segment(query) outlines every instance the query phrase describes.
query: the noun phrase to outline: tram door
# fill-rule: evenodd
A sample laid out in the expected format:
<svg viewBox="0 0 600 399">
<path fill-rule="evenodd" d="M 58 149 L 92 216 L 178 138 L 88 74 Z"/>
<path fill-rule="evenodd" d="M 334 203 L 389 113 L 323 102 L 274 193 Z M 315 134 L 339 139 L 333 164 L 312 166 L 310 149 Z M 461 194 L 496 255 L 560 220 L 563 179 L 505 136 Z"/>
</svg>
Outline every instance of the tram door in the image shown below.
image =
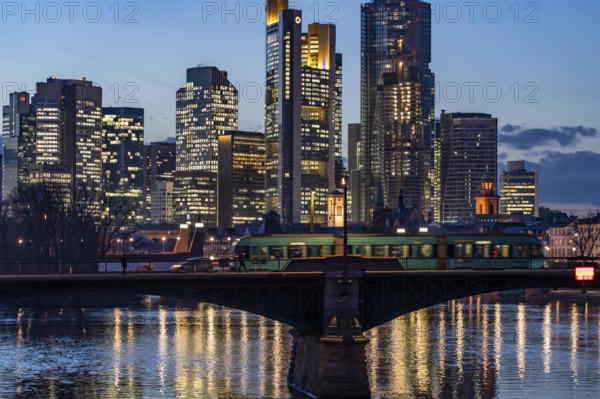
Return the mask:
<svg viewBox="0 0 600 399">
<path fill-rule="evenodd" d="M 437 265 L 438 269 L 448 269 L 448 250 L 447 237 L 438 237 L 437 248 Z"/>
</svg>

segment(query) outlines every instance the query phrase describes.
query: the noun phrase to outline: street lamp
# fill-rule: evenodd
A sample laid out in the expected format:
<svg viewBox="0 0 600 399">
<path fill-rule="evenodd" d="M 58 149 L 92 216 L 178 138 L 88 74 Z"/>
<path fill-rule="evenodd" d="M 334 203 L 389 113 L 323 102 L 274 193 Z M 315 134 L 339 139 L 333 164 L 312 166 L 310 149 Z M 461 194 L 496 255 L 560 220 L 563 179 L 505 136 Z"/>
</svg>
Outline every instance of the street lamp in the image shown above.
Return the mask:
<svg viewBox="0 0 600 399">
<path fill-rule="evenodd" d="M 18 242 L 20 250 L 20 261 L 22 261 L 22 249 L 23 239 L 19 239 Z"/>
<path fill-rule="evenodd" d="M 165 245 L 166 237 L 163 236 L 162 239 L 162 251 L 164 254 L 165 250 Z"/>
</svg>

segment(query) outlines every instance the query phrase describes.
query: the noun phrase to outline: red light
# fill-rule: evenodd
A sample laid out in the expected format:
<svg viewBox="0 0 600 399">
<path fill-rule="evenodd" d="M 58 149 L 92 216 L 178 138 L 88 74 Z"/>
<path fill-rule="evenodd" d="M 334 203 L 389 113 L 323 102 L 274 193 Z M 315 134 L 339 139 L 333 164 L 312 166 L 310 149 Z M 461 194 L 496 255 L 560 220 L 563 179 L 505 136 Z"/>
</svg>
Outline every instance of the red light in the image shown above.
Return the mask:
<svg viewBox="0 0 600 399">
<path fill-rule="evenodd" d="M 576 267 L 575 272 L 575 277 L 576 281 L 593 281 L 595 278 L 595 268 L 586 266 L 587 267 Z"/>
<path fill-rule="evenodd" d="M 26 96 L 20 96 L 20 102 L 26 102 Z"/>
</svg>

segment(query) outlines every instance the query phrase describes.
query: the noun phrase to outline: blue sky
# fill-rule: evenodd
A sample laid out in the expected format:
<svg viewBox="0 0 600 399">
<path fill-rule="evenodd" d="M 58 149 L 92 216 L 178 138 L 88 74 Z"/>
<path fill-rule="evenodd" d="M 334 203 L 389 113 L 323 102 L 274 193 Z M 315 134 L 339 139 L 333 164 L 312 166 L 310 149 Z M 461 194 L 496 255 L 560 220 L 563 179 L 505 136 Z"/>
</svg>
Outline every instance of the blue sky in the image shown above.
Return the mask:
<svg viewBox="0 0 600 399">
<path fill-rule="evenodd" d="M 600 110 L 598 69 L 600 65 L 600 27 L 596 20 L 600 12 L 600 2 L 547 0 L 534 2 L 511 0 L 471 2 L 441 0 L 433 3 L 433 61 L 431 67 L 436 74 L 437 86 L 436 111 L 487 112 L 497 116 L 503 129 L 500 136 L 500 161 L 524 157 L 539 164 L 542 203 L 564 207 L 600 207 Z M 199 64 L 216 66 L 229 72 L 230 79 L 240 87 L 240 129 L 261 130 L 263 123 L 264 53 L 264 1 L 215 1 L 181 0 L 170 2 L 147 0 L 135 2 L 109 0 L 89 1 L 83 0 L 70 7 L 61 2 L 24 2 L 2 2 L 0 25 L 0 79 L 2 83 L 2 103 L 6 103 L 6 92 L 17 86 L 33 90 L 36 82 L 51 76 L 78 78 L 84 76 L 104 87 L 104 105 L 145 107 L 146 111 L 146 139 L 149 143 L 175 134 L 175 92 L 185 82 L 185 69 Z M 305 23 L 328 22 L 338 24 L 338 51 L 344 55 L 344 124 L 360 121 L 360 0 L 294 0 L 294 7 L 303 9 Z M 555 175 L 565 169 L 586 178 L 573 188 Z"/>
</svg>

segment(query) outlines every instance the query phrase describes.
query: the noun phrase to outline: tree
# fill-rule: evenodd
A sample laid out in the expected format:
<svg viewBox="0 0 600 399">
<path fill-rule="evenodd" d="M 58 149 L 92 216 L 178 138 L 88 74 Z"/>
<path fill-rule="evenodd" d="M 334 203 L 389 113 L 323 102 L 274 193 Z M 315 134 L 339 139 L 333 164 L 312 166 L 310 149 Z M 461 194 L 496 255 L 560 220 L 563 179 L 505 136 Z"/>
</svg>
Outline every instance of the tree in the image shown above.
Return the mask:
<svg viewBox="0 0 600 399">
<path fill-rule="evenodd" d="M 600 213 L 594 215 L 589 213 L 587 218 L 577 220 L 573 232 L 570 237 L 576 250 L 575 253 L 578 257 L 582 257 L 586 258 L 593 257 L 596 255 L 600 255 Z"/>
</svg>

